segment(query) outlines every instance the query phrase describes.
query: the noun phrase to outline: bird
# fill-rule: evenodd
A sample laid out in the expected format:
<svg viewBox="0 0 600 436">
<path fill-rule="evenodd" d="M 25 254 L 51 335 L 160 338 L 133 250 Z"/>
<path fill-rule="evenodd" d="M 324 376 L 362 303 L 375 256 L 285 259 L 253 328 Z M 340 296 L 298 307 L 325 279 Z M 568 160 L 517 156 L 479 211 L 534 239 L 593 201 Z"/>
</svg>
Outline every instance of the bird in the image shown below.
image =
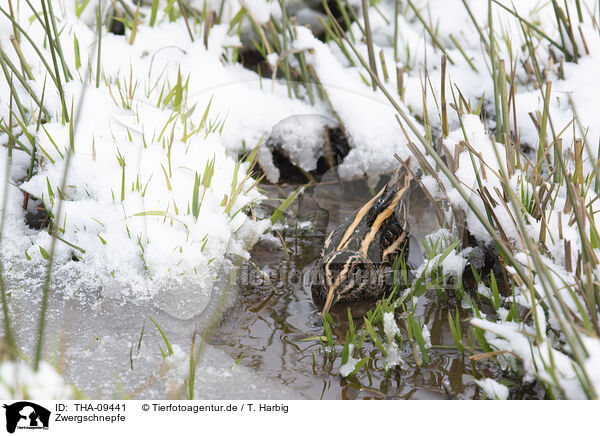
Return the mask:
<svg viewBox="0 0 600 436">
<path fill-rule="evenodd" d="M 318 306 L 323 306 L 322 312 L 323 316 L 337 302 L 375 301 L 387 295 L 392 290 L 391 275 L 391 268 L 399 255 L 407 259 L 409 238 L 408 213 L 408 198 L 411 178 L 409 172 L 410 158 L 398 168 L 388 183 L 374 196 L 361 207 L 345 219 L 341 225 L 327 236 L 320 254 L 313 267 L 312 296 L 314 303 Z"/>
</svg>

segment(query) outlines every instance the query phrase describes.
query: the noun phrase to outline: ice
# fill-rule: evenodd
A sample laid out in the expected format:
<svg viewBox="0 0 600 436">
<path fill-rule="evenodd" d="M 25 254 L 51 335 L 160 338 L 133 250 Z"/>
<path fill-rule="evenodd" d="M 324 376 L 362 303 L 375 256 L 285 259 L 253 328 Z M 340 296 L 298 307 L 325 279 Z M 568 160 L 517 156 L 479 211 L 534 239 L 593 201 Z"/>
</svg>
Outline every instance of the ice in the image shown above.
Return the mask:
<svg viewBox="0 0 600 436">
<path fill-rule="evenodd" d="M 74 396 L 68 385 L 60 382 L 64 379 L 76 387 L 84 397 L 99 399 L 123 398 L 160 399 L 168 395 L 185 398 L 184 383 L 189 377 L 190 353 L 193 337 L 196 353 L 201 345 L 203 331 L 215 321 L 209 318 L 226 310 L 232 302 L 233 295 L 220 294 L 208 311 L 188 320 L 174 318 L 151 301 L 106 297 L 101 293 L 100 285 L 95 289 L 82 289 L 77 299 L 64 296 L 63 291 L 71 287 L 71 281 L 61 274 L 52 289 L 47 320 L 46 339 L 49 360 L 59 367 L 63 378 L 47 363 L 41 367 L 44 372 L 29 376 L 27 364 L 20 364 L 24 371 L 23 378 L 32 389 L 27 393 L 31 399 L 58 398 L 62 399 Z M 248 399 L 255 398 L 286 399 L 297 398 L 301 395 L 258 375 L 252 370 L 236 364 L 229 355 L 207 343 L 203 343 L 200 355 L 196 358 L 195 399 Z M 9 282 L 11 293 L 10 302 L 13 313 L 19 313 L 19 318 L 13 318 L 19 347 L 24 350 L 32 350 L 35 345 L 42 279 L 27 275 L 18 281 L 25 286 L 18 287 Z M 167 346 L 152 319 L 161 327 L 173 349 L 173 355 L 163 359 L 160 349 L 167 351 Z M 10 366 L 0 366 L 0 377 L 6 381 L 10 370 Z M 52 383 L 37 387 L 43 375 Z M 4 395 L 0 392 L 1 398 L 23 398 L 18 394 Z"/>
</svg>

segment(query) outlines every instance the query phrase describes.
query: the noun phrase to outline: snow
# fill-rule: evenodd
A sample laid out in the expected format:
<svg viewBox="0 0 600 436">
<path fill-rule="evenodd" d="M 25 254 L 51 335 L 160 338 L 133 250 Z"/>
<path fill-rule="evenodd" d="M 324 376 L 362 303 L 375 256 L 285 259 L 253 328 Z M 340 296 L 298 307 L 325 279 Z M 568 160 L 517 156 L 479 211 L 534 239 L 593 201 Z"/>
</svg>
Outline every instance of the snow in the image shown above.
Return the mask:
<svg viewBox="0 0 600 436">
<path fill-rule="evenodd" d="M 383 315 L 383 320 L 384 332 L 386 336 L 390 342 L 394 340 L 396 335 L 400 335 L 400 331 L 398 327 L 394 317 L 394 313 L 390 312 L 385 312 Z"/>
<path fill-rule="evenodd" d="M 432 347 L 431 338 L 431 333 L 428 326 L 427 325 L 423 325 L 422 332 L 424 343 L 426 349 L 430 349 Z"/>
<path fill-rule="evenodd" d="M 400 331 L 395 320 L 393 312 L 385 312 L 383 315 L 383 325 L 386 338 L 386 342 L 384 345 L 385 350 L 384 363 L 385 370 L 388 370 L 403 363 L 399 346 L 396 340 L 396 336 L 400 335 Z"/>
<path fill-rule="evenodd" d="M 465 266 L 468 260 L 462 253 L 450 252 L 447 257 L 443 260 L 442 265 L 444 273 L 452 276 L 457 278 L 461 277 Z"/>
<path fill-rule="evenodd" d="M 355 370 L 356 366 L 360 361 L 360 359 L 357 359 L 351 356 L 355 348 L 353 344 L 349 344 L 349 353 L 347 362 L 341 365 L 339 371 L 341 376 L 345 378 L 347 377 Z"/>
<path fill-rule="evenodd" d="M 41 362 L 38 370 L 34 371 L 30 366 L 22 362 L 6 361 L 0 364 L 0 397 L 4 399 L 59 400 L 75 399 L 76 395 L 76 391 L 72 386 L 65 382 L 62 376 L 47 362 Z"/>
<path fill-rule="evenodd" d="M 258 160 L 264 169 L 268 180 L 272 182 L 279 182 L 280 172 L 273 162 L 272 149 L 278 149 L 297 167 L 308 172 L 317 169 L 317 162 L 323 154 L 323 144 L 327 133 L 326 129 L 336 127 L 337 122 L 324 116 L 316 114 L 307 114 L 303 115 L 294 115 L 284 119 L 273 126 L 267 141 L 269 148 L 263 151 Z"/>
<path fill-rule="evenodd" d="M 564 322 L 570 322 L 556 307 L 564 307 L 578 315 L 586 304 L 577 290 L 589 277 L 575 277 L 575 263 L 582 254 L 582 235 L 590 232 L 590 224 L 580 230 L 568 210 L 569 202 L 564 184 L 554 187 L 552 199 L 542 212 L 545 219 L 533 218 L 531 212 L 515 208 L 503 192 L 512 190 L 520 202 L 526 203 L 539 184 L 527 167 L 508 175 L 505 148 L 492 137 L 495 127 L 494 88 L 489 55 L 466 9 L 458 1 L 424 0 L 414 4 L 435 32 L 440 44 L 433 44 L 411 10 L 399 16 L 398 59 L 393 59 L 394 25 L 371 14 L 376 54 L 381 50 L 388 66 L 397 63 L 406 68 L 404 104 L 416 118 L 424 118 L 423 99 L 427 101 L 428 113 L 434 132 L 440 136 L 441 122 L 438 87 L 441 80 L 438 45 L 445 46 L 448 57 L 446 89 L 458 90 L 473 109 L 482 97 L 485 119 L 463 110 L 460 124 L 455 110 L 448 111 L 450 132 L 443 140 L 444 153 L 451 158 L 455 175 L 470 197 L 467 201 L 442 173 L 422 177 L 422 183 L 435 198 L 449 202 L 453 209 L 464 211 L 467 230 L 483 245 L 493 243 L 493 238 L 471 208 L 478 208 L 484 218 L 490 219 L 490 203 L 494 218 L 493 225 L 500 223 L 519 267 L 531 276 L 531 288 L 515 286 L 515 300 L 519 309 L 530 314 L 528 324 L 507 323 L 507 308 L 500 308 L 495 321 L 473 318 L 472 324 L 486 329 L 494 349 L 510 351 L 511 355 L 500 355 L 499 360 L 510 360 L 517 356 L 525 368 L 526 378 L 542 380 L 560 397 L 582 398 L 586 395 L 574 377 L 574 368 L 585 369 L 597 396 L 598 369 L 589 369 L 598 341 L 587 332 L 580 335 L 588 357 L 578 359 L 567 338 L 574 333 L 564 329 Z M 579 34 L 575 39 L 581 58 L 576 62 L 570 62 L 546 41 L 535 38 L 536 54 L 543 70 L 542 89 L 538 88 L 521 64 L 530 61 L 519 20 L 495 3 L 491 12 L 498 39 L 497 57 L 506 61 L 507 73 L 515 66 L 515 115 L 511 114 L 510 126 L 518 135 L 520 142 L 534 163 L 541 136 L 530 117 L 544 112 L 544 95 L 548 81 L 553 83 L 546 136 L 550 142 L 554 131 L 560 134 L 567 170 L 571 175 L 576 169 L 574 159 L 574 137 L 584 140 L 582 161 L 583 177 L 588 176 L 596 164 L 600 134 L 596 120 L 600 88 L 597 84 L 600 39 L 591 14 L 598 8 L 594 2 L 582 2 L 583 22 L 577 24 Z M 505 3 L 556 41 L 561 39 L 552 3 L 528 1 Z M 475 20 L 484 32 L 488 32 L 488 4 L 484 2 L 467 2 Z M 455 250 L 443 261 L 444 272 L 462 272 L 468 254 Z M 595 216 L 597 189 L 592 182 L 590 188 L 582 189 L 580 200 Z M 525 235 L 540 247 L 535 259 L 524 239 Z M 556 365 L 557 387 L 550 370 L 546 369 L 551 356 Z M 472 69 L 449 35 L 455 38 L 472 64 Z M 536 271 L 539 258 L 547 271 L 545 278 Z M 379 8 L 389 17 L 391 3 L 382 2 Z M 488 192 L 490 201 L 484 204 L 478 190 Z M 392 95 L 397 95 L 393 80 L 386 85 Z M 564 8 L 576 11 L 575 2 L 565 2 Z M 508 264 L 506 271 L 516 278 L 516 269 Z M 467 296 L 461 303 L 465 309 L 472 306 Z M 488 296 L 489 289 L 481 284 L 478 290 Z M 421 84 L 428 80 L 433 85 L 424 91 Z M 546 231 L 544 244 L 539 243 L 541 231 Z M 570 242 L 571 252 L 565 255 L 566 241 Z M 437 256 L 430 260 L 430 267 L 437 266 Z M 552 165 L 554 157 L 551 149 L 547 159 Z M 520 218 L 525 221 L 522 228 L 516 220 Z M 416 275 L 426 271 L 421 266 Z M 569 256 L 571 268 L 565 264 Z M 567 50 L 574 49 L 568 41 Z M 376 66 L 381 70 L 379 58 Z M 502 174 L 507 174 L 507 184 Z M 426 158 L 435 167 L 433 160 Z"/>
<path fill-rule="evenodd" d="M 78 263 L 70 262 L 74 250 L 66 244 L 57 243 L 57 267 L 63 269 L 76 268 L 78 277 L 72 288 L 86 287 L 100 280 L 106 293 L 129 295 L 136 298 L 154 298 L 157 305 L 176 317 L 188 319 L 202 312 L 210 299 L 213 279 L 221 272 L 227 272 L 226 254 L 248 257 L 247 250 L 266 228 L 264 222 L 254 222 L 243 213 L 233 216 L 238 210 L 263 198 L 255 191 L 244 191 L 254 182 L 248 179 L 233 203 L 223 201 L 232 194 L 231 179 L 243 180 L 248 164 L 236 165 L 227 144 L 232 138 L 207 129 L 201 135 L 185 136 L 198 125 L 201 114 L 197 108 L 189 126 L 173 107 L 156 105 L 161 89 L 153 87 L 160 71 L 173 87 L 178 73 L 189 80 L 187 107 L 206 107 L 213 97 L 208 122 L 225 119 L 223 106 L 243 109 L 222 97 L 224 84 L 228 82 L 248 92 L 257 92 L 240 82 L 240 77 L 222 65 L 217 58 L 227 40 L 222 31 L 211 32 L 212 44 L 207 51 L 201 43 L 191 43 L 182 26 L 175 23 L 166 23 L 156 28 L 141 26 L 133 46 L 115 35 L 106 35 L 102 42 L 106 54 L 102 67 L 107 81 L 97 89 L 76 79 L 66 85 L 66 100 L 82 108 L 73 134 L 74 152 L 71 158 L 62 212 L 56 221 L 64 224 L 62 238 L 85 251 Z M 56 162 L 43 161 L 40 170 L 28 181 L 19 185 L 21 189 L 42 200 L 55 215 L 59 211 L 55 193 L 60 191 L 70 137 L 70 128 L 58 119 L 46 124 L 37 135 L 40 145 Z M 214 162 L 214 178 L 206 188 L 197 218 L 190 213 L 195 175 L 202 176 L 210 162 Z M 44 263 L 38 246 L 49 252 L 50 239 L 45 231 L 21 241 L 21 256 L 25 250 L 35 263 Z M 65 43 L 76 34 L 80 41 L 93 41 L 93 29 L 72 22 L 73 17 L 66 16 Z M 136 86 L 131 101 L 121 101 L 115 82 L 127 89 Z M 93 57 L 92 47 L 82 43 L 82 58 Z M 262 131 L 249 132 L 248 140 L 252 143 L 266 131 L 266 123 Z M 59 103 L 47 99 L 50 113 L 60 113 Z M 27 235 L 31 233 L 16 224 L 15 234 Z M 236 127 L 236 114 L 228 114 L 228 120 Z M 294 103 L 281 97 L 282 107 Z M 231 99 L 235 93 L 235 88 L 224 93 Z M 40 30 L 33 24 L 30 30 L 35 36 Z M 242 100 L 249 99 L 247 93 L 240 96 Z M 234 142 L 239 148 L 240 137 Z"/>
<path fill-rule="evenodd" d="M 575 362 L 566 354 L 552 347 L 547 339 L 536 347 L 531 347 L 528 337 L 536 335 L 531 327 L 511 322 L 499 322 L 495 323 L 480 319 L 472 319 L 470 324 L 486 330 L 486 339 L 499 350 L 505 350 L 518 356 L 522 361 L 526 374 L 525 381 L 533 379 L 535 375 L 540 379 L 561 390 L 567 399 L 582 399 L 586 398 L 585 394 L 580 385 L 575 369 Z M 597 392 L 600 387 L 597 372 L 597 367 L 591 367 L 597 362 L 600 343 L 599 339 L 581 335 L 590 356 L 586 358 L 584 366 L 592 375 L 592 384 Z"/>
<path fill-rule="evenodd" d="M 486 394 L 488 398 L 500 400 L 504 400 L 508 399 L 509 391 L 507 387 L 490 378 L 486 378 L 481 380 L 475 380 L 475 382 Z"/>
<path fill-rule="evenodd" d="M 40 94 L 46 82 L 44 104 L 52 118 L 37 131 L 34 119 L 28 129 L 34 135 L 40 150 L 40 164 L 30 180 L 24 181 L 30 160 L 24 152 L 14 150 L 11 167 L 7 167 L 7 148 L 0 149 L 0 177 L 10 180 L 4 213 L 3 260 L 13 296 L 21 289 L 38 289 L 45 272 L 45 254 L 56 244 L 52 286 L 53 304 L 62 298 L 85 301 L 93 294 L 115 309 L 115 316 L 138 305 L 166 314 L 176 320 L 205 324 L 215 311 L 220 315 L 233 301 L 231 297 L 220 302 L 220 296 L 230 293 L 237 265 L 249 256 L 249 250 L 270 225 L 269 219 L 252 219 L 245 208 L 265 198 L 252 186 L 256 180 L 245 177 L 250 165 L 246 162 L 236 163 L 239 155 L 255 147 L 279 121 L 298 114 L 323 114 L 323 110 L 297 99 L 288 98 L 286 85 L 262 78 L 238 64 L 223 62 L 240 42 L 236 36 L 227 34 L 228 24 L 214 25 L 206 48 L 201 37 L 191 41 L 181 18 L 171 24 L 160 11 L 155 28 L 141 22 L 132 45 L 126 37 L 103 33 L 100 84 L 95 87 L 96 43 L 94 1 L 89 4 L 81 20 L 74 15 L 73 2 L 63 2 L 55 10 L 61 29 L 62 47 L 72 47 L 77 37 L 82 67 L 76 70 L 73 50 L 65 50 L 66 61 L 71 67 L 74 79 L 64 84 L 65 99 L 73 125 L 63 121 L 61 101 L 36 52 L 26 43 L 22 48 L 36 78 L 29 83 Z M 46 230 L 29 229 L 22 216 L 23 191 L 41 200 L 60 226 L 61 241 L 55 241 Z M 103 364 L 90 356 L 85 358 L 69 350 L 68 377 L 87 390 L 92 389 L 81 368 Z M 25 7 L 19 9 L 19 20 L 34 41 L 43 41 L 43 31 L 37 21 L 29 21 L 29 10 Z M 260 0 L 245 2 L 259 22 L 267 21 L 274 5 Z M 204 178 L 212 164 L 215 172 L 209 182 L 198 190 L 202 201 L 196 215 L 192 211 L 195 180 Z M 230 358 L 209 347 L 213 360 L 206 364 L 218 374 L 231 366 Z M 266 382 L 248 371 L 235 368 L 240 380 L 258 387 L 252 391 L 257 396 Z M 0 118 L 8 119 L 10 91 L 3 80 L 0 89 Z M 1 18 L 0 45 L 10 48 L 11 27 Z M 131 346 L 119 341 L 107 349 L 105 357 L 124 349 Z M 94 396 L 111 397 L 110 391 L 103 387 L 93 391 Z M 104 346 L 120 332 L 107 330 Z M 177 104 L 174 90 L 181 86 L 181 100 Z M 21 89 L 22 100 L 29 108 L 28 95 Z M 18 65 L 18 59 L 10 49 L 11 61 Z M 149 359 L 148 369 L 159 362 Z M 31 294 L 21 293 L 22 302 Z M 47 60 L 50 52 L 41 47 Z M 189 336 L 180 340 L 187 346 Z M 236 380 L 229 392 L 240 384 Z M 213 392 L 220 392 L 216 382 Z"/>
<path fill-rule="evenodd" d="M 493 297 L 493 295 L 491 289 L 486 286 L 482 283 L 479 283 L 477 289 L 478 293 L 486 298 L 491 301 Z"/>
<path fill-rule="evenodd" d="M 352 149 L 339 168 L 339 173 L 342 178 L 351 178 L 365 174 L 372 175 L 397 167 L 397 161 L 393 156 L 396 152 L 403 160 L 410 156 L 402 130 L 395 118 L 396 111 L 380 91 L 375 92 L 363 82 L 357 69 L 346 67 L 330 48 L 315 37 L 308 28 L 298 28 L 298 35 L 293 47 L 299 50 L 308 50 L 307 58 L 312 64 L 332 104 L 336 109 L 336 114 L 341 120 L 351 141 Z"/>
</svg>

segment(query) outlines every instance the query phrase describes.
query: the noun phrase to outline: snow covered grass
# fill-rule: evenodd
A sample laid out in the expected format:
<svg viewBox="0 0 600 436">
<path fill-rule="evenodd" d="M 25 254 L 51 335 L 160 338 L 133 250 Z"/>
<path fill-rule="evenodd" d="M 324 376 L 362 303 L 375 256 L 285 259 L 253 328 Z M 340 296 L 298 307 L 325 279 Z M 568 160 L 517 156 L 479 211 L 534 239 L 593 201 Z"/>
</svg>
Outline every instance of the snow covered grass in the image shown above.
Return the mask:
<svg viewBox="0 0 600 436">
<path fill-rule="evenodd" d="M 21 0 L 0 3 L 0 65 L 3 75 L 0 84 L 0 166 L 3 172 L 1 281 L 4 339 L 11 359 L 21 352 L 9 304 L 12 290 L 25 288 L 45 276 L 35 350 L 28 362 L 36 370 L 43 364 L 46 317 L 50 293 L 63 292 L 65 297 L 83 298 L 88 290 L 100 286 L 102 298 L 122 299 L 124 303 L 151 298 L 159 308 L 177 319 L 189 319 L 201 315 L 210 320 L 213 314 L 205 312 L 220 280 L 232 273 L 257 240 L 271 224 L 268 215 L 257 218 L 252 208 L 264 198 L 254 177 L 260 141 L 281 116 L 302 112 L 309 105 L 288 99 L 284 86 L 274 82 L 271 92 L 262 93 L 262 84 L 257 75 L 227 60 L 235 56 L 239 42 L 231 21 L 199 16 L 184 2 L 157 2 L 133 8 L 122 2 L 118 8 L 110 2 L 43 2 L 35 5 Z M 252 113 L 249 109 L 261 94 L 260 104 L 272 105 L 276 113 Z M 107 32 L 121 22 L 125 36 Z M 42 211 L 44 218 L 34 222 L 28 217 Z M 218 304 L 221 314 L 227 304 Z M 281 214 L 286 202 L 276 211 Z"/>
<path fill-rule="evenodd" d="M 450 270 L 459 271 L 467 264 L 469 250 L 475 244 L 493 246 L 505 283 L 500 291 L 493 275 L 477 276 L 478 288 L 485 289 L 493 309 L 491 314 L 483 313 L 459 285 L 458 297 L 472 310 L 471 327 L 485 353 L 470 358 L 493 358 L 500 366 L 521 374 L 524 381 L 538 379 L 549 398 L 598 398 L 600 372 L 592 367 L 600 342 L 600 290 L 598 283 L 599 236 L 595 220 L 599 190 L 598 163 L 597 101 L 598 86 L 586 80 L 595 74 L 600 37 L 597 19 L 598 2 L 519 2 L 518 7 L 493 0 L 489 2 L 406 2 L 406 9 L 398 16 L 399 2 L 380 2 L 345 32 L 329 11 L 330 35 L 349 62 L 363 70 L 362 77 L 396 109 L 398 122 L 406 136 L 407 148 L 418 161 L 421 184 L 438 205 L 440 225 L 451 230 L 464 252 L 445 256 Z M 449 319 L 458 350 L 463 350 L 457 320 Z M 401 75 L 395 84 L 389 78 L 386 65 L 397 65 Z M 415 40 L 426 48 L 413 61 Z M 440 258 L 437 253 L 427 253 L 430 262 Z M 414 79 L 409 87 L 404 72 Z M 404 57 L 398 45 L 407 47 Z"/>
<path fill-rule="evenodd" d="M 258 161 L 268 179 L 276 183 L 281 175 L 264 140 L 275 124 L 292 115 L 321 115 L 340 124 L 351 148 L 338 169 L 341 177 L 376 176 L 412 156 L 414 173 L 434 206 L 442 231 L 423 244 L 427 262 L 410 279 L 401 267 L 399 281 L 408 285 L 367 314 L 360 334 L 352 326 L 341 352 L 343 376 L 351 376 L 367 361 L 356 357 L 367 339 L 385 356 L 385 371 L 402 364 L 396 320 L 401 313 L 412 355 L 419 365 L 428 365 L 429 333 L 415 311 L 421 296 L 430 291 L 443 301 L 449 284 L 471 317 L 467 336 L 478 343 L 465 342 L 458 311 L 448 320 L 457 351 L 476 359 L 489 359 L 526 381 L 538 380 L 549 398 L 599 398 L 600 234 L 595 222 L 600 188 L 597 111 L 600 91 L 596 78 L 600 52 L 599 3 L 591 0 L 509 2 L 453 0 L 338 0 L 326 3 L 320 11 L 301 7 L 294 12 L 280 1 L 150 1 L 132 5 L 107 1 L 31 3 L 13 0 L 1 3 L 0 38 L 0 142 L 4 146 L 0 161 L 3 170 L 1 291 L 5 341 L 12 358 L 17 355 L 18 339 L 11 328 L 10 282 L 26 287 L 30 276 L 45 277 L 36 351 L 30 362 L 35 369 L 42 365 L 45 317 L 50 292 L 59 290 L 72 298 L 99 284 L 103 298 L 153 299 L 160 308 L 180 320 L 202 315 L 211 298 L 216 278 L 230 273 L 236 267 L 232 257 L 247 258 L 249 249 L 299 191 L 276 211 L 271 221 L 254 213 L 254 206 L 263 200 L 253 175 Z M 324 127 L 308 116 L 301 125 L 284 125 L 273 134 L 287 136 L 283 147 L 291 162 L 310 172 L 321 155 L 310 130 Z M 462 269 L 474 266 L 475 245 L 494 249 L 501 278 L 473 267 L 478 298 L 488 299 L 491 309 L 484 311 L 462 283 Z M 243 55 L 250 47 L 265 59 L 256 73 L 243 66 Z M 41 207 L 48 215 L 38 229 L 24 218 Z M 485 380 L 479 385 L 492 397 L 506 397 L 506 391 Z M 336 355 L 327 319 L 323 343 Z"/>
</svg>

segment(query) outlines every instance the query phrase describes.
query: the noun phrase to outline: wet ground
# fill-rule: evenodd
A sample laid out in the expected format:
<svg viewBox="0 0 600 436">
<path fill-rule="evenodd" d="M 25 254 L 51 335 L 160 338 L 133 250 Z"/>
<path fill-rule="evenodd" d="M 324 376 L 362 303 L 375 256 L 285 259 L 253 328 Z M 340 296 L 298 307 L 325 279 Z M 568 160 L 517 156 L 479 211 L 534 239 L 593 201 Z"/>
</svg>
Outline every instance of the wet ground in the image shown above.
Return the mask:
<svg viewBox="0 0 600 436">
<path fill-rule="evenodd" d="M 428 324 L 431 334 L 430 364 L 422 366 L 416 364 L 409 344 L 405 342 L 402 349 L 405 363 L 385 374 L 380 352 L 373 347 L 362 348 L 374 357 L 355 376 L 345 379 L 339 375 L 340 357 L 332 362 L 318 340 L 308 338 L 323 335 L 323 328 L 319 310 L 312 302 L 309 286 L 302 279 L 318 255 L 327 233 L 372 195 L 364 180 L 342 185 L 332 180 L 306 190 L 300 198 L 297 207 L 286 214 L 284 227 L 273 237 L 274 241 L 259 243 L 252 252 L 251 261 L 244 266 L 239 300 L 233 309 L 226 314 L 222 323 L 213 333 L 211 343 L 263 376 L 282 384 L 302 396 L 313 399 L 380 399 L 391 398 L 416 399 L 479 398 L 480 392 L 472 378 L 473 371 L 490 376 L 499 375 L 479 362 L 474 369 L 470 358 L 455 349 L 448 323 L 448 311 L 455 312 L 457 303 L 451 299 L 440 301 L 432 295 L 418 311 L 417 315 Z M 424 196 L 419 190 L 413 190 L 410 203 L 411 240 L 409 262 L 416 266 L 422 262 L 418 239 L 436 229 L 435 217 Z M 335 307 L 332 313 L 336 326 L 333 332 L 338 342 L 343 343 L 347 326 L 345 307 Z M 267 187 L 270 197 L 285 197 L 293 188 Z M 355 321 L 360 324 L 361 314 L 370 308 L 366 306 L 351 308 Z"/>
<path fill-rule="evenodd" d="M 264 399 L 380 399 L 391 398 L 416 399 L 479 398 L 481 393 L 473 382 L 473 375 L 503 378 L 486 359 L 476 362 L 456 350 L 448 325 L 448 311 L 455 314 L 457 303 L 452 297 L 441 300 L 435 294 L 423 297 L 414 316 L 428 325 L 431 335 L 430 364 L 418 366 L 407 341 L 402 344 L 403 365 L 385 373 L 380 351 L 367 342 L 360 351 L 373 357 L 355 376 L 345 379 L 339 375 L 340 357 L 332 360 L 319 341 L 309 338 L 324 334 L 319 310 L 312 302 L 309 286 L 304 279 L 318 255 L 327 233 L 372 195 L 364 182 L 343 183 L 325 178 L 323 182 L 306 190 L 286 211 L 283 225 L 254 247 L 250 261 L 243 266 L 236 302 L 212 333 L 197 363 L 195 374 L 196 390 L 194 398 L 229 399 L 259 398 Z M 185 398 L 181 389 L 189 368 L 188 357 L 193 335 L 203 331 L 209 318 L 201 316 L 189 319 L 179 319 L 168 314 L 156 300 L 114 297 L 102 293 L 100 283 L 94 288 L 72 289 L 74 277 L 57 273 L 54 278 L 47 317 L 45 358 L 56 365 L 68 381 L 76 385 L 85 398 Z M 27 263 L 13 267 L 14 283 L 9 283 L 12 317 L 21 352 L 26 356 L 34 349 L 43 277 Z M 410 201 L 411 239 L 409 261 L 414 267 L 423 262 L 418 239 L 436 229 L 436 221 L 427 200 L 415 190 Z M 159 349 L 165 346 L 163 338 L 150 320 L 150 316 L 161 327 L 169 341 L 183 350 L 182 370 L 169 371 Z M 346 307 L 335 305 L 331 313 L 335 322 L 333 334 L 340 344 L 344 341 L 347 328 Z M 285 198 L 296 186 L 280 187 L 266 187 L 268 198 Z M 360 325 L 362 315 L 372 304 L 351 307 L 356 324 Z M 403 324 L 399 321 L 402 337 L 406 337 Z M 281 201 L 273 200 L 272 205 L 277 208 Z M 461 320 L 468 315 L 461 311 Z"/>
</svg>

